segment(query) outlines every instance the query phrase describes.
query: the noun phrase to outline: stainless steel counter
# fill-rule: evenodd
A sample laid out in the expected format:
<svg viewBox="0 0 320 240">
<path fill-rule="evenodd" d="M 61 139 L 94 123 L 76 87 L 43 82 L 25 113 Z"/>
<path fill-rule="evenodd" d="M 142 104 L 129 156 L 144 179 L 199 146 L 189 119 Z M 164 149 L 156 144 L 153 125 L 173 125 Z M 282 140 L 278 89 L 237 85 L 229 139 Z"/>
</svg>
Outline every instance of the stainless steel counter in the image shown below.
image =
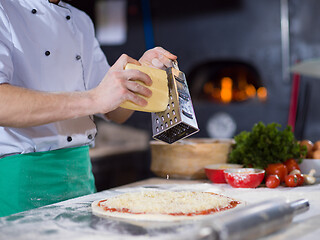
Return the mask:
<svg viewBox="0 0 320 240">
<path fill-rule="evenodd" d="M 198 226 L 198 221 L 175 224 L 134 224 L 113 219 L 100 218 L 92 215 L 90 206 L 93 201 L 115 195 L 120 193 L 145 189 L 156 188 L 175 190 L 193 190 L 210 191 L 226 195 L 244 201 L 248 204 L 254 203 L 273 198 L 284 198 L 290 201 L 305 198 L 309 200 L 310 204 L 310 210 L 294 218 L 293 222 L 286 228 L 263 238 L 265 240 L 300 239 L 317 239 L 320 234 L 320 184 L 293 188 L 280 187 L 276 189 L 259 188 L 255 189 L 235 189 L 226 184 L 212 184 L 206 181 L 194 181 L 172 180 L 153 178 L 147 180 L 74 199 L 20 213 L 6 217 L 0 218 L 0 239 L 4 239 L 8 240 L 15 239 L 32 240 L 43 239 L 49 240 L 56 239 L 126 239 L 193 239 Z"/>
</svg>

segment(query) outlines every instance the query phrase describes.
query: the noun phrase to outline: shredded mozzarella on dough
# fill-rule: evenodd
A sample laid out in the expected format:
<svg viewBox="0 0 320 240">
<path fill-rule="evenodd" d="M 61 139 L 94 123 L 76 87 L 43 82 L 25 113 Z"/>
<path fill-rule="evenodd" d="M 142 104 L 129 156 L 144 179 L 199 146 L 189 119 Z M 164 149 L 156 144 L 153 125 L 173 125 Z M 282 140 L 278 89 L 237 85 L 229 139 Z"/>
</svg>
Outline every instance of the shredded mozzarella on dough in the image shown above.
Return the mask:
<svg viewBox="0 0 320 240">
<path fill-rule="evenodd" d="M 180 192 L 166 191 L 146 191 L 144 192 L 125 193 L 108 199 L 100 203 L 100 207 L 114 208 L 119 210 L 124 209 L 129 209 L 131 213 L 169 214 L 172 213 L 190 213 L 202 211 L 215 208 L 216 209 L 220 209 L 228 206 L 234 200 L 223 196 L 206 192 L 196 192 L 184 191 Z"/>
</svg>

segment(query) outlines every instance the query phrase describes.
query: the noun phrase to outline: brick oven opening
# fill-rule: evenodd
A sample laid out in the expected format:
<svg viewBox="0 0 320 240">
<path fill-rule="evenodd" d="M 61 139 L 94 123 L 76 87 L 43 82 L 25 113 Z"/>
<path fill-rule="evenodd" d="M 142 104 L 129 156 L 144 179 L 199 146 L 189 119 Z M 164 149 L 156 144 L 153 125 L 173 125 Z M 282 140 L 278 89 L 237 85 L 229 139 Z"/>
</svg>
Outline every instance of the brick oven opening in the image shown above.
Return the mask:
<svg viewBox="0 0 320 240">
<path fill-rule="evenodd" d="M 191 94 L 194 101 L 206 101 L 224 104 L 247 101 L 251 99 L 257 99 L 264 102 L 267 98 L 267 90 L 263 83 L 257 70 L 251 65 L 247 63 L 238 61 L 211 61 L 195 66 L 187 77 Z"/>
</svg>

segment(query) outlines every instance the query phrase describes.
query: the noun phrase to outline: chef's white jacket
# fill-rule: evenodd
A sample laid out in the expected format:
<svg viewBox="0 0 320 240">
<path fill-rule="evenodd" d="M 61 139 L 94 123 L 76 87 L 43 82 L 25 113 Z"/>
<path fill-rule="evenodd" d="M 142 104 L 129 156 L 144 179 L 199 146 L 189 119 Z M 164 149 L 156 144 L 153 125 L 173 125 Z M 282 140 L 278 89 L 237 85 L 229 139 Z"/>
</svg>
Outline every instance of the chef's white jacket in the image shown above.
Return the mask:
<svg viewBox="0 0 320 240">
<path fill-rule="evenodd" d="M 47 0 L 0 0 L 0 84 L 5 83 L 30 89 L 51 92 L 72 91 L 84 91 L 96 87 L 103 78 L 109 68 L 107 61 L 95 37 L 93 22 L 85 13 L 65 3 L 61 2 L 57 5 L 51 3 Z M 91 116 L 58 122 L 35 127 L 22 128 L 0 127 L 0 157 L 14 154 L 53 150 L 62 148 L 79 146 L 93 143 L 96 132 L 96 127 Z"/>
</svg>

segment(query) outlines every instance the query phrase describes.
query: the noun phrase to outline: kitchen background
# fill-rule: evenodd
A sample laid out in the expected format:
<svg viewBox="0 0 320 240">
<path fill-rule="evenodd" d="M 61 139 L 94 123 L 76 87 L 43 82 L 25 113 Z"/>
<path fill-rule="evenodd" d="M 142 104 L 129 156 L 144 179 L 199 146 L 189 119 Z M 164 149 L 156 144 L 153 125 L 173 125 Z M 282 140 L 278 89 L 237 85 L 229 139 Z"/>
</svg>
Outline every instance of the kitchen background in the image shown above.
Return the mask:
<svg viewBox="0 0 320 240">
<path fill-rule="evenodd" d="M 125 34 L 124 40 L 117 43 L 101 44 L 111 66 L 123 52 L 137 60 L 146 49 L 155 46 L 161 46 L 177 55 L 180 68 L 186 75 L 200 130 L 194 137 L 230 138 L 244 130 L 250 130 L 255 123 L 261 121 L 265 123 L 277 122 L 284 127 L 288 122 L 290 107 L 294 107 L 294 98 L 298 100 L 294 131 L 297 139 L 308 139 L 315 141 L 320 139 L 320 113 L 318 105 L 320 101 L 320 80 L 302 75 L 299 82 L 294 80 L 300 78 L 288 72 L 288 68 L 298 62 L 320 56 L 320 32 L 317 27 L 320 22 L 320 0 L 208 0 L 188 1 L 178 0 L 174 1 L 164 0 L 113 0 L 97 1 L 73 0 L 72 4 L 88 13 L 93 20 L 98 32 L 101 22 L 102 7 L 115 2 L 122 2 L 123 9 L 122 30 Z M 92 160 L 98 191 L 153 176 L 150 170 L 150 157 L 149 141 L 151 137 L 151 117 L 149 113 L 136 112 L 123 127 L 97 120 L 99 131 L 96 148 L 92 150 Z M 292 87 L 300 90 L 292 99 Z"/>
</svg>

